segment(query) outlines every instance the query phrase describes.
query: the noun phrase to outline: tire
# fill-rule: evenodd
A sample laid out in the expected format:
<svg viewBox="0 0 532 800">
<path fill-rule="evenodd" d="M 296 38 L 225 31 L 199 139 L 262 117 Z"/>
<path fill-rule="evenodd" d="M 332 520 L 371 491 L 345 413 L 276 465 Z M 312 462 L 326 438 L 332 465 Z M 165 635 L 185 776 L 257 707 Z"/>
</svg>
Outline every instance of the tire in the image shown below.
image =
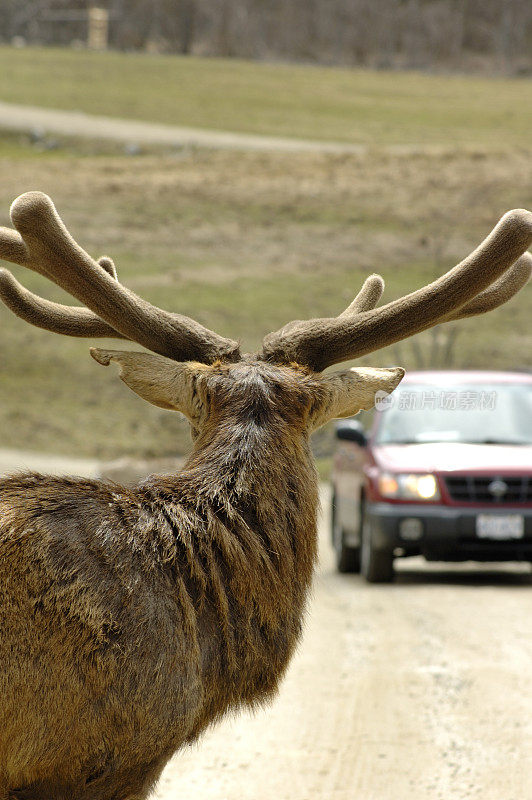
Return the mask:
<svg viewBox="0 0 532 800">
<path fill-rule="evenodd" d="M 336 498 L 333 493 L 331 504 L 331 524 L 332 542 L 335 553 L 335 561 L 337 569 L 340 573 L 358 573 L 360 570 L 360 548 L 354 548 L 345 544 L 345 536 L 343 528 L 338 523 L 336 511 Z"/>
<path fill-rule="evenodd" d="M 368 582 L 373 583 L 381 583 L 392 582 L 394 578 L 394 565 L 393 550 L 389 549 L 378 549 L 374 546 L 372 534 L 372 528 L 371 523 L 367 516 L 363 513 L 362 518 L 360 559 L 361 573 Z"/>
</svg>

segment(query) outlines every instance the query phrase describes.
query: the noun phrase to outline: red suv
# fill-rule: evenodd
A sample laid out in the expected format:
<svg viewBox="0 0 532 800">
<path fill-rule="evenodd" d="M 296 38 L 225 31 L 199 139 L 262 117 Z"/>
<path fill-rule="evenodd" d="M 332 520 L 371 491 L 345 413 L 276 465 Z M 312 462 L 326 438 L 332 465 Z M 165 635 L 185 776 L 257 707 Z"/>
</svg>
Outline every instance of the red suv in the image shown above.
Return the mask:
<svg viewBox="0 0 532 800">
<path fill-rule="evenodd" d="M 408 373 L 393 395 L 377 398 L 376 411 L 369 435 L 355 418 L 338 421 L 336 429 L 337 443 L 332 479 L 332 537 L 338 569 L 343 572 L 361 572 L 371 583 L 393 580 L 395 558 L 421 554 L 428 560 L 453 561 L 494 561 L 513 560 L 532 561 L 532 374 L 513 372 L 428 371 Z"/>
</svg>

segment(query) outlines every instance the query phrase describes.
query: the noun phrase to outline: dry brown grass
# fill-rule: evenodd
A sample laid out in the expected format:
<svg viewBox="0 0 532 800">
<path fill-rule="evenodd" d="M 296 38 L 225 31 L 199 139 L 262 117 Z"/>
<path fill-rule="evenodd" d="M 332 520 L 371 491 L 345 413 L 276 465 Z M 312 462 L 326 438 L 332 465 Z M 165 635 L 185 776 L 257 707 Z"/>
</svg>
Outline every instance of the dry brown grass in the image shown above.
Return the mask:
<svg viewBox="0 0 532 800">
<path fill-rule="evenodd" d="M 242 337 L 245 347 L 256 347 L 264 333 L 295 317 L 337 314 L 351 299 L 366 273 L 380 270 L 388 282 L 387 299 L 426 283 L 469 252 L 509 207 L 532 205 L 532 165 L 529 151 L 463 152 L 393 156 L 376 151 L 368 156 L 244 154 L 200 151 L 135 157 L 83 156 L 67 148 L 40 156 L 24 150 L 0 157 L 0 224 L 8 224 L 8 207 L 13 198 L 27 189 L 41 189 L 52 196 L 72 233 L 94 257 L 105 252 L 115 257 L 122 281 L 155 303 L 188 314 L 226 335 Z M 60 338 L 32 329 L 0 308 L 2 339 L 0 367 L 0 426 L 2 445 L 111 457 L 121 454 L 169 454 L 186 448 L 186 427 L 174 416 L 143 405 L 112 376 L 97 369 L 87 355 L 87 343 Z M 455 357 L 457 367 L 510 367 L 531 366 L 529 321 L 532 302 L 530 289 L 506 307 L 484 319 L 463 321 Z M 56 299 L 65 297 L 41 278 L 16 269 L 17 276 L 31 288 Z M 395 359 L 393 353 L 383 352 L 364 360 L 379 364 Z"/>
</svg>

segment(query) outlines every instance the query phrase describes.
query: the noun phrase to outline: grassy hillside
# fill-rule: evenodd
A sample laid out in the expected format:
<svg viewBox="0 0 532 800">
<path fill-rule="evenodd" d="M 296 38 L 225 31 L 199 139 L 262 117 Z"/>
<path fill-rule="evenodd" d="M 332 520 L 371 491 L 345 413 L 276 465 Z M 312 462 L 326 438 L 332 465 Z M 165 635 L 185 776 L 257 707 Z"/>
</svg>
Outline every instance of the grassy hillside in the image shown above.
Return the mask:
<svg viewBox="0 0 532 800">
<path fill-rule="evenodd" d="M 16 138 L 0 140 L 0 224 L 8 224 L 9 202 L 23 191 L 38 188 L 50 194 L 74 236 L 94 257 L 107 252 L 115 258 L 123 282 L 156 304 L 187 314 L 226 335 L 242 339 L 244 348 L 257 348 L 263 334 L 294 318 L 337 314 L 348 304 L 369 272 L 381 271 L 387 282 L 386 300 L 429 281 L 466 255 L 483 237 L 507 208 L 532 205 L 531 161 L 528 152 L 515 150 L 393 157 L 377 152 L 369 157 L 272 155 L 202 152 L 134 157 L 85 155 L 67 147 L 42 155 Z M 186 426 L 177 416 L 148 406 L 128 391 L 111 371 L 97 366 L 88 355 L 88 342 L 59 337 L 30 327 L 0 307 L 0 446 L 112 457 L 127 453 L 159 454 L 181 452 L 189 442 Z M 461 322 L 454 364 L 467 367 L 532 367 L 531 288 L 509 305 L 484 318 Z M 65 296 L 41 277 L 14 266 L 17 277 L 33 290 L 64 302 Z M 363 362 L 380 365 L 400 360 L 394 350 L 366 357 Z M 406 347 L 400 362 L 411 368 L 417 365 L 417 357 Z M 427 335 L 419 336 L 419 349 L 430 359 Z"/>
<path fill-rule="evenodd" d="M 529 146 L 532 123 L 532 81 L 528 79 L 489 79 L 455 76 L 433 76 L 416 73 L 392 73 L 170 56 L 72 51 L 65 49 L 15 49 L 0 46 L 0 100 L 130 118 L 199 127 L 376 145 L 397 144 L 427 144 L 489 148 Z"/>
</svg>

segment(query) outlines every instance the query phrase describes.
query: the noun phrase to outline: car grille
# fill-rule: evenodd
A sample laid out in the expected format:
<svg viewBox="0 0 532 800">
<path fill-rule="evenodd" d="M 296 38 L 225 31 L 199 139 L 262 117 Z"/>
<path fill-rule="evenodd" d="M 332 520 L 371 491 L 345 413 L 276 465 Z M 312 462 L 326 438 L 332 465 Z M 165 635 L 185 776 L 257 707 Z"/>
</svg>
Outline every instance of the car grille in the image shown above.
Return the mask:
<svg viewBox="0 0 532 800">
<path fill-rule="evenodd" d="M 492 504 L 528 503 L 532 501 L 532 476 L 513 476 L 509 477 L 489 476 L 454 476 L 445 478 L 447 489 L 452 499 L 459 502 L 472 502 Z"/>
</svg>

